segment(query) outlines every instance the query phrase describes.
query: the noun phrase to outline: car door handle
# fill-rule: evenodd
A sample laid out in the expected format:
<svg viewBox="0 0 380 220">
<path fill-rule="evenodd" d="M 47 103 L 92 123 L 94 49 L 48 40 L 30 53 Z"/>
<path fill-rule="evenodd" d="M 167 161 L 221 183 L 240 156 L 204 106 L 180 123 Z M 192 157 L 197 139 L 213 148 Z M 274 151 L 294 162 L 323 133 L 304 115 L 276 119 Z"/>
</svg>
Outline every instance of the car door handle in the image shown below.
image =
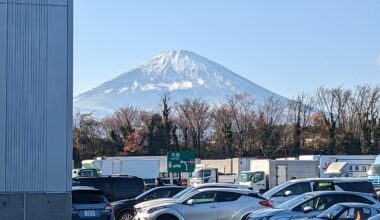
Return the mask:
<svg viewBox="0 0 380 220">
<path fill-rule="evenodd" d="M 217 207 L 215 205 L 211 205 L 210 208 L 214 208 L 213 209 Z"/>
</svg>

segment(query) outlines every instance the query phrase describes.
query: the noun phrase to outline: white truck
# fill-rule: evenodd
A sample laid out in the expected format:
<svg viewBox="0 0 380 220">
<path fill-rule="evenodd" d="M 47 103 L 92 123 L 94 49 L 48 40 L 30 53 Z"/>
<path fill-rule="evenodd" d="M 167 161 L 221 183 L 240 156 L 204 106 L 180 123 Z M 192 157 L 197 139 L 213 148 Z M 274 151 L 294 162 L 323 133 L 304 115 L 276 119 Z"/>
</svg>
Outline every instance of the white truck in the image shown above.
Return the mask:
<svg viewBox="0 0 380 220">
<path fill-rule="evenodd" d="M 194 172 L 190 174 L 189 183 L 190 186 L 196 186 L 200 184 L 207 183 L 217 183 L 218 181 L 218 170 L 217 168 L 209 167 L 197 167 L 194 171 Z"/>
<path fill-rule="evenodd" d="M 120 175 L 127 175 L 136 176 L 145 179 L 151 179 L 158 178 L 160 174 L 160 161 L 157 159 L 133 159 L 127 157 L 123 158 L 100 158 L 93 160 L 86 160 L 82 161 L 82 168 L 92 169 L 95 168 L 99 170 L 101 176 Z"/>
<path fill-rule="evenodd" d="M 243 157 L 241 158 L 233 158 L 214 160 L 216 159 L 198 159 L 197 162 L 198 164 L 202 164 L 203 166 L 217 168 L 219 172 L 224 174 L 227 175 L 236 175 L 243 171 L 248 171 L 249 169 L 251 159 L 252 160 L 256 158 Z"/>
<path fill-rule="evenodd" d="M 371 179 L 371 180 L 376 191 L 379 191 L 380 189 L 380 155 L 378 155 L 375 160 L 371 165 L 369 170 L 367 174 L 368 174 L 368 178 Z"/>
<path fill-rule="evenodd" d="M 294 179 L 302 179 L 307 178 L 318 177 L 318 172 L 317 165 L 316 161 L 296 160 L 267 160 L 252 160 L 250 166 L 250 171 L 242 171 L 239 175 L 235 183 L 239 184 L 248 185 L 252 186 L 256 191 L 264 192 L 272 188 L 289 180 Z"/>
<path fill-rule="evenodd" d="M 319 177 L 323 178 L 327 178 L 332 176 L 326 172 L 331 163 L 338 162 L 347 162 L 347 167 L 343 168 L 350 172 L 349 176 L 354 177 L 366 177 L 368 176 L 367 172 L 376 159 L 376 155 L 301 155 L 298 160 L 312 160 L 317 161 L 319 170 Z"/>
</svg>

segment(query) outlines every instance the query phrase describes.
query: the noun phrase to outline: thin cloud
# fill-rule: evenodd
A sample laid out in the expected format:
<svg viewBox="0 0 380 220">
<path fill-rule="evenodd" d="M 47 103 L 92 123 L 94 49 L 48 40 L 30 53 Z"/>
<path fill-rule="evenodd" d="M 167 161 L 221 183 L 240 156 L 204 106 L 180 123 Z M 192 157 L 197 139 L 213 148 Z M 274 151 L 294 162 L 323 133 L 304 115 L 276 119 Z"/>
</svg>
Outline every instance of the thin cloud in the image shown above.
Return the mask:
<svg viewBox="0 0 380 220">
<path fill-rule="evenodd" d="M 380 54 L 379 54 L 376 60 L 376 64 L 380 67 Z"/>
</svg>

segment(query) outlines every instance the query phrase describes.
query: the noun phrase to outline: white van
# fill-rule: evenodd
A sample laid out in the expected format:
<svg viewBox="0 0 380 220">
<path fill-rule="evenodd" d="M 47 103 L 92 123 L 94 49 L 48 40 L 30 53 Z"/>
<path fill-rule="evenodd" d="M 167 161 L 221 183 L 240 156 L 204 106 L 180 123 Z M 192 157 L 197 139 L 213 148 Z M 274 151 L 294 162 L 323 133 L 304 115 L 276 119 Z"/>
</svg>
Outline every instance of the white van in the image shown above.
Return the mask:
<svg viewBox="0 0 380 220">
<path fill-rule="evenodd" d="M 374 193 L 374 189 L 371 181 L 367 179 L 355 178 L 312 178 L 308 179 L 299 179 L 291 180 L 275 187 L 268 191 L 262 194 L 271 201 L 273 206 L 276 206 L 294 197 L 308 192 L 317 191 L 350 191 L 366 193 Z"/>
</svg>

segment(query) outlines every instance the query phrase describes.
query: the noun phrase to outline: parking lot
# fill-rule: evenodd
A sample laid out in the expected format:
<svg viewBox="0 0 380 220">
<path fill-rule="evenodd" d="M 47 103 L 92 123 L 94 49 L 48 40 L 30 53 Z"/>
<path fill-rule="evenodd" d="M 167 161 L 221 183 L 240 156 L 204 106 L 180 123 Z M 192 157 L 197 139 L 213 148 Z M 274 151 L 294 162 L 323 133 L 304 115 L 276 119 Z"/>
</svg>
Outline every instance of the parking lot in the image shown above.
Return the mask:
<svg viewBox="0 0 380 220">
<path fill-rule="evenodd" d="M 185 186 L 163 185 L 159 183 L 152 189 L 145 191 L 144 181 L 140 178 L 128 176 L 110 176 L 106 177 L 80 177 L 74 178 L 73 197 L 73 220 L 80 219 L 125 220 L 129 219 L 142 220 L 194 220 L 198 219 L 221 220 L 286 219 L 303 219 L 307 218 L 318 219 L 378 219 L 380 205 L 371 181 L 363 178 L 314 178 L 290 180 L 273 188 L 262 194 L 250 186 L 230 183 L 206 183 L 193 186 Z M 227 175 L 223 180 L 232 180 Z"/>
</svg>

